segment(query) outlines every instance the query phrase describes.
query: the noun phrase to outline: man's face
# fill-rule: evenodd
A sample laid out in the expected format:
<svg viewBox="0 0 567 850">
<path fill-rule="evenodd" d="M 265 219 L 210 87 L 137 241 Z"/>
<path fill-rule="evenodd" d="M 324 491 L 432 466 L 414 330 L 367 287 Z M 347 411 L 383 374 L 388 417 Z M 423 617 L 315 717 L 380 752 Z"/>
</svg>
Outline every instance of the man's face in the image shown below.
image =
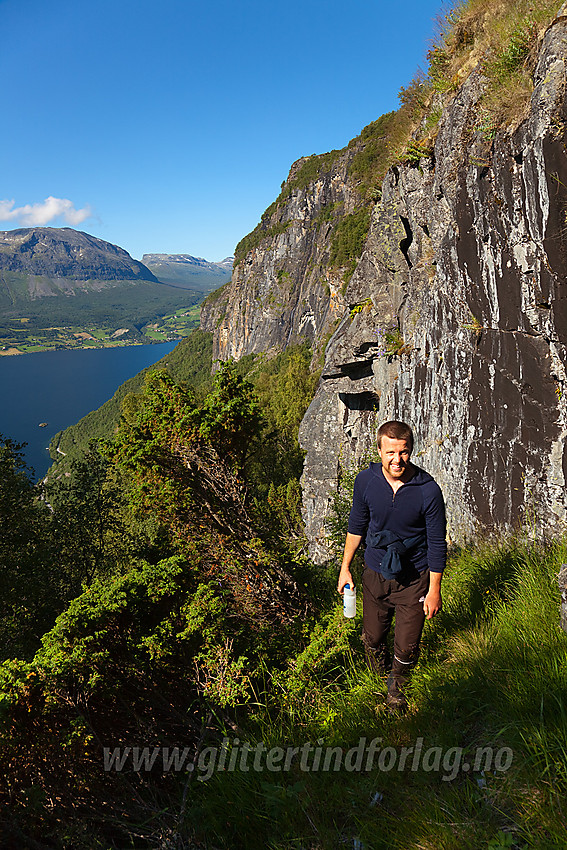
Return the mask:
<svg viewBox="0 0 567 850">
<path fill-rule="evenodd" d="M 408 469 L 411 451 L 406 440 L 402 440 L 394 439 L 384 435 L 381 440 L 381 445 L 379 449 L 382 463 L 382 467 L 385 477 L 395 481 L 401 480 Z"/>
</svg>

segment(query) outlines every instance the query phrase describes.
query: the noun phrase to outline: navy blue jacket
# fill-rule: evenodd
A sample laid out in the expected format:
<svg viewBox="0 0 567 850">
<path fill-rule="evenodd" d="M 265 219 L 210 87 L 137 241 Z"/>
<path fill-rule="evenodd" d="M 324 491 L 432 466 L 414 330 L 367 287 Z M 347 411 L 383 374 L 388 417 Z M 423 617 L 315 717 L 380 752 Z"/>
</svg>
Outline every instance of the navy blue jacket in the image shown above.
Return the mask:
<svg viewBox="0 0 567 850">
<path fill-rule="evenodd" d="M 412 565 L 421 571 L 427 568 L 433 572 L 442 572 L 445 566 L 447 550 L 446 539 L 446 521 L 444 500 L 440 488 L 429 473 L 414 465 L 414 476 L 394 493 L 383 473 L 381 464 L 372 462 L 368 469 L 361 471 L 355 479 L 353 502 L 347 530 L 352 534 L 359 535 L 366 539 L 365 563 L 372 569 L 380 572 L 380 565 L 386 553 L 386 548 L 374 548 L 368 544 L 368 537 L 384 530 L 391 531 L 401 539 L 409 538 L 425 533 L 426 541 L 402 557 L 402 565 Z"/>
</svg>

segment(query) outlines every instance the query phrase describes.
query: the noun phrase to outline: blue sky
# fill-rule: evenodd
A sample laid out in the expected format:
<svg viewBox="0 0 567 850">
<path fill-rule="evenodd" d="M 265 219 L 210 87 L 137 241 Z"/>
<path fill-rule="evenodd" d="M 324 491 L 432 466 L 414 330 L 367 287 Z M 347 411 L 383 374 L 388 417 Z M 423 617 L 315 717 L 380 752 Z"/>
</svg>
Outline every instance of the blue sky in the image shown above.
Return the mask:
<svg viewBox="0 0 567 850">
<path fill-rule="evenodd" d="M 143 253 L 188 253 L 217 261 L 232 253 L 237 242 L 255 226 L 265 208 L 275 199 L 293 161 L 302 156 L 342 147 L 367 124 L 398 105 L 397 94 L 424 62 L 441 8 L 441 0 L 326 0 L 286 0 L 94 0 L 0 0 L 0 73 L 5 131 L 0 136 L 1 171 L 0 230 L 37 224 L 76 227 L 121 246 L 140 259 Z"/>
</svg>

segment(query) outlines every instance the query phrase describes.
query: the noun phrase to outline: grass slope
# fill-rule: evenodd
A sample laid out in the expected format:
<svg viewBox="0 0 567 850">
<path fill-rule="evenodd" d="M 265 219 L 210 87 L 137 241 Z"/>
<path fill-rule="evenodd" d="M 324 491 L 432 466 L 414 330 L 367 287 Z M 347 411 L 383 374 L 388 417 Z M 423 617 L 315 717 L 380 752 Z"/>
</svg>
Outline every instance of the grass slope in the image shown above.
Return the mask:
<svg viewBox="0 0 567 850">
<path fill-rule="evenodd" d="M 553 542 L 540 546 L 512 541 L 494 543 L 453 553 L 444 583 L 444 612 L 426 626 L 421 662 L 415 674 L 410 709 L 406 716 L 393 716 L 382 709 L 385 684 L 365 671 L 359 637 L 360 622 L 350 623 L 338 609 L 316 628 L 306 649 L 289 662 L 288 671 L 255 696 L 250 717 L 241 712 L 238 736 L 227 730 L 233 744 L 267 747 L 300 748 L 289 769 L 267 769 L 265 756 L 260 770 L 217 771 L 210 755 L 202 760 L 202 775 L 210 778 L 194 785 L 188 821 L 197 846 L 282 849 L 356 847 L 371 850 L 461 850 L 483 848 L 564 848 L 567 829 L 567 637 L 559 625 L 559 595 L 555 577 L 567 554 L 565 542 Z M 312 770 L 316 752 L 313 748 L 301 767 L 301 749 L 308 742 L 322 750 L 319 770 Z M 323 771 L 325 752 L 341 746 L 344 756 L 339 770 L 334 757 Z M 375 738 L 379 747 L 367 771 L 369 744 Z M 357 763 L 357 751 L 364 739 L 364 758 Z"/>
</svg>

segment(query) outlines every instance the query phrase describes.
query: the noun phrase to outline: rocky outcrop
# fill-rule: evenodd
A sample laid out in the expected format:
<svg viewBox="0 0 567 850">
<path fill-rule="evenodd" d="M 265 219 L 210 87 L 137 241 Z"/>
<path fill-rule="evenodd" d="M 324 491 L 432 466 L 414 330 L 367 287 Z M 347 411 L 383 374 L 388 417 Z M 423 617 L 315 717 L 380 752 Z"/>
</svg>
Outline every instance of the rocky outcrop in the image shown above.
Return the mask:
<svg viewBox="0 0 567 850">
<path fill-rule="evenodd" d="M 9 290 L 13 289 L 14 281 L 23 281 L 29 297 L 33 298 L 90 289 L 98 289 L 115 281 L 149 281 L 157 283 L 157 279 L 148 268 L 130 256 L 124 249 L 83 232 L 68 228 L 37 227 L 0 232 L 0 279 Z"/>
<path fill-rule="evenodd" d="M 480 526 L 509 527 L 528 521 L 539 527 L 563 527 L 567 518 L 566 476 L 567 240 L 567 103 L 566 99 L 567 3 L 543 36 L 529 108 L 520 124 L 491 133 L 479 118 L 479 102 L 486 84 L 479 66 L 443 107 L 433 153 L 390 168 L 383 182 L 380 201 L 373 207 L 369 235 L 355 271 L 345 289 L 338 273 L 329 270 L 328 230 L 316 224 L 329 204 L 356 205 L 356 189 L 347 173 L 351 147 L 334 158 L 331 166 L 308 185 L 291 191 L 285 204 L 276 204 L 264 221 L 264 240 L 251 245 L 233 276 L 233 282 L 205 312 L 205 327 L 215 331 L 215 357 L 224 358 L 281 347 L 302 336 L 321 344 L 321 335 L 336 327 L 326 347 L 325 362 L 317 393 L 302 423 L 299 440 L 306 452 L 303 482 L 305 520 L 314 558 L 326 559 L 325 518 L 342 469 L 354 468 L 374 452 L 377 424 L 393 417 L 410 422 L 416 435 L 415 460 L 438 479 L 447 500 L 450 534 L 463 540 Z M 293 187 L 293 169 L 287 184 Z"/>
</svg>

